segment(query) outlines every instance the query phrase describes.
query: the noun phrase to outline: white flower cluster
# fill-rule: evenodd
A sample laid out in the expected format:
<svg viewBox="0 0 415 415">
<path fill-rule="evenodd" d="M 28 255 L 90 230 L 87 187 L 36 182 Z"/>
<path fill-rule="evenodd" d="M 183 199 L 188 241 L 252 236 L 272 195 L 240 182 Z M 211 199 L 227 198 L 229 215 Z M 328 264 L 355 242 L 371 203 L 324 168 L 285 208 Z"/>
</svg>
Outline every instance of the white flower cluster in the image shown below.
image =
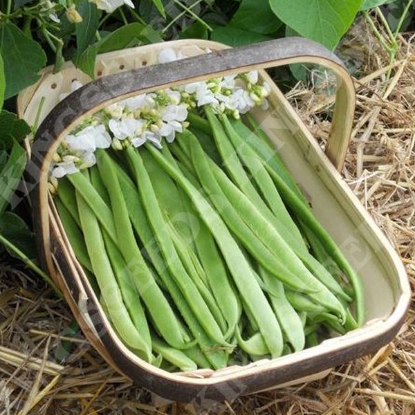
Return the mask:
<svg viewBox="0 0 415 415">
<path fill-rule="evenodd" d="M 139 95 L 116 103 L 95 114 L 81 124 L 74 133 L 66 137 L 55 156 L 51 172 L 52 177 L 60 178 L 68 174 L 75 173 L 81 169 L 90 167 L 96 163 L 94 153 L 97 148 L 108 148 L 112 146 L 115 150 L 120 150 L 130 145 L 138 147 L 149 141 L 160 149 L 164 138 L 168 143 L 174 140 L 176 132 L 182 132 L 187 125 L 188 105 L 181 101 L 181 92 L 167 89 L 158 92 Z M 71 87 L 71 92 L 79 88 L 81 84 L 76 80 Z M 61 99 L 65 98 L 69 94 L 62 94 Z"/>
<path fill-rule="evenodd" d="M 72 174 L 84 169 L 92 166 L 96 163 L 95 152 L 96 148 L 106 148 L 110 147 L 112 141 L 111 137 L 102 123 L 95 125 L 90 125 L 80 130 L 75 134 L 67 136 L 61 145 L 59 152 L 54 155 L 54 162 L 52 165 L 51 175 L 56 178 L 60 178 L 68 174 Z"/>
<path fill-rule="evenodd" d="M 194 97 L 197 108 L 206 105 L 210 105 L 216 112 L 229 114 L 238 119 L 240 114 L 244 114 L 257 105 L 261 105 L 263 109 L 268 109 L 268 102 L 265 98 L 270 94 L 269 85 L 265 83 L 261 85 L 258 84 L 258 71 L 252 71 L 246 74 L 231 75 L 220 78 L 212 79 L 208 81 L 189 84 L 183 87 L 184 92 Z"/>
<path fill-rule="evenodd" d="M 51 169 L 51 177 L 60 178 L 64 176 L 92 166 L 96 162 L 94 153 L 97 148 L 113 148 L 119 151 L 130 145 L 137 147 L 149 142 L 161 149 L 163 139 L 169 143 L 174 140 L 176 133 L 182 132 L 188 125 L 187 121 L 188 111 L 194 109 L 209 105 L 217 112 L 225 113 L 236 118 L 258 105 L 267 110 L 268 104 L 266 98 L 269 94 L 269 86 L 265 83 L 260 84 L 257 70 L 244 74 L 232 75 L 189 84 L 179 87 L 136 96 L 116 103 L 95 114 L 81 124 L 72 134 L 67 136 L 56 154 Z M 160 53 L 159 62 L 164 63 L 184 57 L 167 48 Z M 68 94 L 83 86 L 78 81 L 74 81 L 71 86 L 71 91 L 59 97 L 64 100 Z"/>
<path fill-rule="evenodd" d="M 60 23 L 60 20 L 57 14 L 57 9 L 59 9 L 59 5 L 58 2 L 53 2 L 49 0 L 42 0 L 39 4 L 40 8 L 40 12 L 41 16 L 43 16 L 49 19 L 53 22 L 56 23 Z"/>
<path fill-rule="evenodd" d="M 188 105 L 181 102 L 181 94 L 177 91 L 168 89 L 154 93 L 144 94 L 119 102 L 108 107 L 104 111 L 109 118 L 108 127 L 113 136 L 113 148 L 120 149 L 125 145 L 132 145 L 137 148 L 148 141 L 154 144 L 156 147 L 161 148 L 162 139 L 165 138 L 167 142 L 172 142 L 175 137 L 175 132 L 183 132 L 183 127 L 187 126 L 186 121 L 188 113 Z"/>
</svg>

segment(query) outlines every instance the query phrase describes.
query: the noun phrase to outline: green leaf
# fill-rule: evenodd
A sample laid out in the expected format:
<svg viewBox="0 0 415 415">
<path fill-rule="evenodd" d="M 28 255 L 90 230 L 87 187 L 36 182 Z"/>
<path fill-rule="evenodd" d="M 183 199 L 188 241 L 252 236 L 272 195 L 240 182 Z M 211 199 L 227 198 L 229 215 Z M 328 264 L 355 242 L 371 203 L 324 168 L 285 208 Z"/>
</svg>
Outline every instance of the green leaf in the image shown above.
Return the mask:
<svg viewBox="0 0 415 415">
<path fill-rule="evenodd" d="M 162 4 L 162 0 L 152 0 L 153 3 L 156 7 L 162 17 L 165 18 L 166 16 L 163 3 Z"/>
<path fill-rule="evenodd" d="M 9 156 L 7 151 L 0 151 L 0 172 L 3 169 L 7 162 Z"/>
<path fill-rule="evenodd" d="M 11 200 L 13 193 L 19 184 L 25 168 L 27 158 L 25 150 L 16 142 L 15 142 L 7 162 L 6 164 L 0 173 L 0 212 L 4 211 Z"/>
<path fill-rule="evenodd" d="M 349 0 L 345 1 L 333 0 L 269 0 L 269 3 L 274 13 L 288 26 L 292 28 L 303 36 L 314 40 L 323 44 L 328 48 L 333 49 L 350 26 L 354 19 L 363 0 Z"/>
<path fill-rule="evenodd" d="M 84 51 L 76 61 L 76 66 L 92 78 L 94 78 L 95 72 L 95 61 L 97 53 L 103 53 L 135 46 L 141 44 L 146 44 L 160 42 L 161 40 L 160 35 L 149 26 L 138 23 L 131 23 L 120 28 L 111 33 L 101 40 L 90 46 Z"/>
<path fill-rule="evenodd" d="M 360 10 L 365 10 L 381 6 L 382 5 L 392 3 L 398 1 L 396 0 L 364 0 L 362 6 L 361 4 Z"/>
<path fill-rule="evenodd" d="M 80 56 L 74 59 L 74 64 L 85 73 L 92 79 L 96 78 L 95 77 L 95 61 L 97 53 L 97 45 L 92 45 L 85 50 Z"/>
<path fill-rule="evenodd" d="M 39 79 L 38 72 L 46 63 L 46 54 L 38 43 L 26 37 L 20 29 L 10 22 L 0 23 L 0 52 L 3 58 L 6 83 L 5 92 L 5 99 L 9 98 L 15 95 L 25 88 L 31 85 Z"/>
<path fill-rule="evenodd" d="M 249 44 L 256 43 L 272 39 L 272 37 L 260 34 L 256 32 L 252 32 L 228 26 L 224 27 L 215 27 L 211 34 L 211 39 L 232 46 L 237 46 Z"/>
<path fill-rule="evenodd" d="M 196 21 L 193 23 L 179 34 L 180 39 L 207 39 L 208 37 L 208 31 L 206 26 L 204 25 L 199 21 Z"/>
<path fill-rule="evenodd" d="M 0 110 L 2 109 L 4 101 L 5 89 L 5 82 L 4 65 L 3 60 L 1 54 L 0 55 Z"/>
<path fill-rule="evenodd" d="M 103 53 L 135 46 L 141 44 L 145 44 L 154 43 L 161 40 L 158 34 L 149 26 L 138 23 L 131 23 L 116 30 L 104 38 L 99 43 L 99 53 Z"/>
<path fill-rule="evenodd" d="M 77 11 L 81 14 L 83 21 L 75 25 L 75 29 L 77 44 L 77 56 L 79 56 L 85 51 L 88 46 L 94 42 L 97 29 L 99 25 L 99 12 L 95 4 L 86 0 L 81 0 L 78 6 Z"/>
<path fill-rule="evenodd" d="M 14 0 L 14 8 L 15 10 L 23 6 L 24 5 L 29 3 L 33 1 L 34 0 Z"/>
<path fill-rule="evenodd" d="M 271 9 L 270 5 L 267 1 L 249 0 L 242 0 L 241 4 L 229 24 L 233 27 L 240 29 L 245 29 L 249 31 L 257 32 L 263 34 L 268 34 L 273 33 L 279 29 L 282 24 L 281 20 L 275 15 Z"/>
<path fill-rule="evenodd" d="M 0 150 L 10 150 L 13 146 L 15 142 L 20 142 L 31 132 L 30 128 L 24 120 L 20 119 L 13 113 L 3 110 L 0 114 Z"/>
<path fill-rule="evenodd" d="M 25 254 L 28 258 L 32 260 L 36 258 L 36 247 L 34 235 L 28 226 L 21 217 L 11 212 L 4 212 L 0 217 L 0 234 L 12 244 Z M 20 258 L 14 252 L 8 249 L 9 253 L 15 257 Z"/>
</svg>

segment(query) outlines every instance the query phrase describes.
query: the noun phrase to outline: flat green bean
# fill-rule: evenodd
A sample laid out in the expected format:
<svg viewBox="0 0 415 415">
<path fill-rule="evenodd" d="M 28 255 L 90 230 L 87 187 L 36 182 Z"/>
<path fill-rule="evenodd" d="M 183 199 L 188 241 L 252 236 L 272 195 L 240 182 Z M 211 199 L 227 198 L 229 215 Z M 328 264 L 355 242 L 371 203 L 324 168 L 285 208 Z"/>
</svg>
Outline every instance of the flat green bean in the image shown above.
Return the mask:
<svg viewBox="0 0 415 415">
<path fill-rule="evenodd" d="M 80 219 L 85 237 L 85 241 L 94 272 L 96 278 L 103 298 L 108 310 L 108 314 L 116 330 L 120 335 L 121 339 L 131 348 L 142 351 L 147 360 L 151 360 L 151 345 L 147 343 L 145 339 L 138 331 L 134 325 L 124 304 L 120 290 L 109 260 L 105 250 L 105 246 L 98 220 L 90 207 L 84 200 L 82 196 L 77 192 L 76 197 Z"/>
<path fill-rule="evenodd" d="M 236 337 L 239 347 L 244 351 L 250 355 L 255 356 L 261 356 L 268 355 L 269 351 L 264 341 L 262 334 L 258 332 L 246 340 L 243 339 L 238 326 L 237 325 L 235 332 Z"/>
<path fill-rule="evenodd" d="M 276 279 L 260 266 L 259 273 L 264 282 L 265 286 L 269 287 L 270 296 L 269 296 L 271 304 L 282 329 L 284 336 L 291 345 L 295 351 L 299 351 L 303 349 L 305 345 L 305 338 L 302 321 L 295 310 L 286 298 L 284 287 L 282 283 Z"/>
<path fill-rule="evenodd" d="M 127 158 L 133 172 L 137 185 L 140 190 L 142 200 L 146 213 L 155 235 L 163 256 L 176 282 L 190 306 L 199 322 L 209 336 L 220 345 L 228 346 L 217 322 L 208 308 L 196 287 L 184 268 L 178 256 L 173 243 L 169 237 L 166 237 L 166 225 L 149 177 L 145 169 L 139 152 L 130 147 L 126 151 Z"/>
<path fill-rule="evenodd" d="M 135 286 L 129 273 L 127 264 L 126 264 L 122 255 L 118 248 L 104 230 L 103 236 L 105 247 L 116 278 L 124 301 L 124 303 L 135 326 L 148 344 L 151 344 L 150 332 L 146 317 L 139 295 L 136 290 Z"/>
<path fill-rule="evenodd" d="M 342 288 L 329 272 L 309 253 L 300 232 L 286 209 L 284 204 L 275 186 L 262 161 L 258 155 L 236 131 L 226 116 L 222 116 L 222 122 L 227 134 L 234 146 L 241 159 L 247 167 L 269 205 L 272 209 L 276 220 L 272 222 L 282 237 L 313 274 L 317 278 L 332 292 L 347 301 L 351 301 L 351 298 L 344 292 Z M 264 213 L 263 208 L 259 212 Z M 268 220 L 269 216 L 265 215 Z"/>
<path fill-rule="evenodd" d="M 190 183 L 176 167 L 169 162 L 154 148 L 150 146 L 146 146 L 157 161 L 188 195 L 215 239 L 228 266 L 237 288 L 245 302 L 246 306 L 250 309 L 253 314 L 270 352 L 273 357 L 278 357 L 282 353 L 283 347 L 282 337 L 277 320 L 262 291 L 251 272 L 249 265 L 230 232 L 220 217 L 194 186 Z"/>
<path fill-rule="evenodd" d="M 327 288 L 327 287 L 311 274 L 275 229 L 268 224 L 268 223 L 241 191 L 231 183 L 223 172 L 219 169 L 212 169 L 213 176 L 235 210 L 251 229 L 254 234 L 263 242 L 264 246 L 271 246 L 278 254 L 280 259 L 291 272 L 293 274 L 302 277 L 296 277 L 297 281 L 301 281 L 296 289 L 306 292 L 314 299 L 337 314 L 344 323 L 346 316 L 345 308 L 340 302 Z M 292 281 L 289 283 L 285 281 L 278 275 L 279 279 L 288 285 L 292 287 Z M 265 268 L 275 275 L 275 271 L 266 266 Z M 234 233 L 237 230 L 233 229 Z"/>
<path fill-rule="evenodd" d="M 61 220 L 67 236 L 77 259 L 84 268 L 93 273 L 92 265 L 89 257 L 87 253 L 84 237 L 81 230 L 76 222 L 61 200 L 58 198 L 55 199 L 55 204 L 58 210 L 58 213 Z M 78 221 L 79 220 L 79 216 L 77 212 Z M 76 198 L 75 203 L 76 205 Z"/>
<path fill-rule="evenodd" d="M 134 229 L 144 245 L 146 251 L 153 264 L 155 269 L 173 300 L 181 315 L 200 346 L 202 352 L 213 368 L 218 369 L 225 367 L 227 365 L 229 350 L 227 349 L 215 348 L 215 343 L 206 334 L 198 322 L 183 296 L 180 290 L 168 270 L 159 250 L 151 228 L 135 186 L 129 177 L 122 169 L 118 168 L 117 172 L 124 198 L 126 202 L 130 216 Z"/>
<path fill-rule="evenodd" d="M 113 218 L 116 230 L 118 242 L 118 246 L 123 256 L 135 284 L 136 288 L 144 302 L 157 328 L 167 342 L 174 347 L 180 349 L 186 347 L 190 339 L 184 336 L 173 310 L 155 281 L 153 276 L 147 266 L 138 247 L 133 231 L 129 217 L 128 211 L 112 161 L 107 153 L 103 150 L 97 150 L 96 154 L 98 167 L 103 181 L 108 191 L 113 211 Z"/>
<path fill-rule="evenodd" d="M 164 342 L 154 334 L 152 336 L 152 342 L 153 350 L 157 353 L 161 354 L 162 357 L 184 372 L 193 371 L 197 369 L 197 366 L 193 360 L 186 355 L 183 351 L 175 349 Z"/>
<path fill-rule="evenodd" d="M 203 151 L 196 140 L 190 140 L 194 166 L 202 183 L 216 207 L 226 219 L 228 225 L 241 240 L 252 255 L 260 260 L 259 256 L 266 247 L 272 247 L 278 254 L 278 260 L 283 262 L 295 279 L 296 289 L 307 293 L 325 306 L 336 313 L 344 322 L 346 315 L 344 307 L 330 291 L 311 274 L 277 232 L 273 229 L 241 191 L 231 182 L 223 172 L 212 163 L 210 171 L 207 156 L 203 155 Z M 278 274 L 277 277 L 287 284 L 293 287 L 293 278 L 288 279 L 286 274 Z M 252 244 L 256 238 L 263 243 L 261 252 L 259 248 L 252 250 Z M 269 263 L 261 261 L 262 265 L 276 276 L 275 268 L 270 269 Z M 243 226 L 243 221 L 252 232 L 251 236 Z"/>
<path fill-rule="evenodd" d="M 71 216 L 78 226 L 80 226 L 80 222 L 76 200 L 75 193 L 75 189 L 73 185 L 69 181 L 65 176 L 59 180 L 57 197 L 62 203 L 70 214 Z"/>
<path fill-rule="evenodd" d="M 363 324 L 365 315 L 362 281 L 331 237 L 315 218 L 304 198 L 292 178 L 290 179 L 286 169 L 277 159 L 274 150 L 274 156 L 268 159 L 266 165 L 267 169 L 274 181 L 284 202 L 288 204 L 292 210 L 300 219 L 319 239 L 328 254 L 344 272 L 348 278 L 354 290 L 356 317 L 359 326 Z M 264 152 L 269 155 L 269 148 L 264 147 Z M 259 130 L 263 137 L 266 134 Z"/>
</svg>

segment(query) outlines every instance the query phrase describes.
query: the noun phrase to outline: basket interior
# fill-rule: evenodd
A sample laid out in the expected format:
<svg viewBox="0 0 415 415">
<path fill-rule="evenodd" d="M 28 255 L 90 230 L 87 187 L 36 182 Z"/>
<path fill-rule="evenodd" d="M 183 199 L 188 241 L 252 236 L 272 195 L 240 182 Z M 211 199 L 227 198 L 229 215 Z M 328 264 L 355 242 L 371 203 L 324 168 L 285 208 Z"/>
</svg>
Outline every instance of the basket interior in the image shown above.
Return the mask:
<svg viewBox="0 0 415 415">
<path fill-rule="evenodd" d="M 366 326 L 344 336 L 346 340 L 342 345 L 335 339 L 328 340 L 315 348 L 272 361 L 272 367 L 292 361 L 301 360 L 301 356 L 308 356 L 313 353 L 323 353 L 329 349 L 357 343 L 377 330 L 385 330 L 384 323 L 388 321 L 397 309 L 402 313 L 405 307 L 402 303 L 402 296 L 407 290 L 405 273 L 396 255 L 374 223 L 336 171 L 277 87 L 272 84 L 271 109 L 266 113 L 258 111 L 254 114 L 261 125 L 273 139 L 290 172 L 309 198 L 315 215 L 329 232 L 352 265 L 362 276 L 364 287 L 366 307 Z M 83 83 L 89 82 L 89 78 L 69 63 L 60 74 L 52 74 L 50 69 L 45 70 L 40 81 L 20 95 L 18 101 L 20 116 L 33 126 L 36 120 L 41 121 L 57 103 L 60 94 L 69 90 L 71 82 L 76 79 Z M 97 77 L 156 63 L 159 51 L 164 45 L 152 45 L 118 52 L 108 53 L 99 57 L 96 64 Z M 175 43 L 184 56 L 193 56 L 204 52 L 207 47 L 211 49 L 220 48 L 218 44 L 201 41 L 184 42 Z M 253 363 L 247 368 L 228 368 L 215 372 L 206 372 L 206 376 L 212 379 L 247 370 L 264 367 L 270 368 L 270 361 Z M 195 383 L 205 376 L 200 372 L 197 376 L 190 374 L 162 374 L 176 378 L 194 376 Z M 136 357 L 137 364 L 143 363 Z"/>
</svg>

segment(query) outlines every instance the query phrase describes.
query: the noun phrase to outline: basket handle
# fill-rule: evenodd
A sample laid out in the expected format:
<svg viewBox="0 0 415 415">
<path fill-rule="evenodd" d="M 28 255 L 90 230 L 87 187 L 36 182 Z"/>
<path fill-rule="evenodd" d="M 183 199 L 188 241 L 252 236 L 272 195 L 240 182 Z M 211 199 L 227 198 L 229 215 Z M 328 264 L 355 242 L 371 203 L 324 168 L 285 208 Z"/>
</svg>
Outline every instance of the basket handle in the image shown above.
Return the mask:
<svg viewBox="0 0 415 415">
<path fill-rule="evenodd" d="M 115 102 L 138 94 L 206 79 L 210 77 L 218 77 L 233 73 L 238 73 L 296 63 L 308 63 L 319 64 L 331 69 L 337 77 L 336 103 L 330 135 L 326 149 L 326 154 L 338 171 L 342 168 L 350 138 L 355 104 L 355 94 L 353 82 L 343 64 L 334 54 L 318 43 L 305 39 L 293 37 L 269 41 L 253 45 L 221 50 L 164 64 L 160 64 L 106 76 L 91 82 L 74 92 L 56 106 L 44 120 L 38 129 L 31 151 L 31 159 L 26 172 L 33 180 L 34 191 L 32 193 L 33 208 L 43 213 L 36 225 L 36 230 L 42 241 L 48 245 L 49 229 L 47 201 L 47 181 L 52 158 L 63 138 L 81 121 L 93 113 Z"/>
</svg>

